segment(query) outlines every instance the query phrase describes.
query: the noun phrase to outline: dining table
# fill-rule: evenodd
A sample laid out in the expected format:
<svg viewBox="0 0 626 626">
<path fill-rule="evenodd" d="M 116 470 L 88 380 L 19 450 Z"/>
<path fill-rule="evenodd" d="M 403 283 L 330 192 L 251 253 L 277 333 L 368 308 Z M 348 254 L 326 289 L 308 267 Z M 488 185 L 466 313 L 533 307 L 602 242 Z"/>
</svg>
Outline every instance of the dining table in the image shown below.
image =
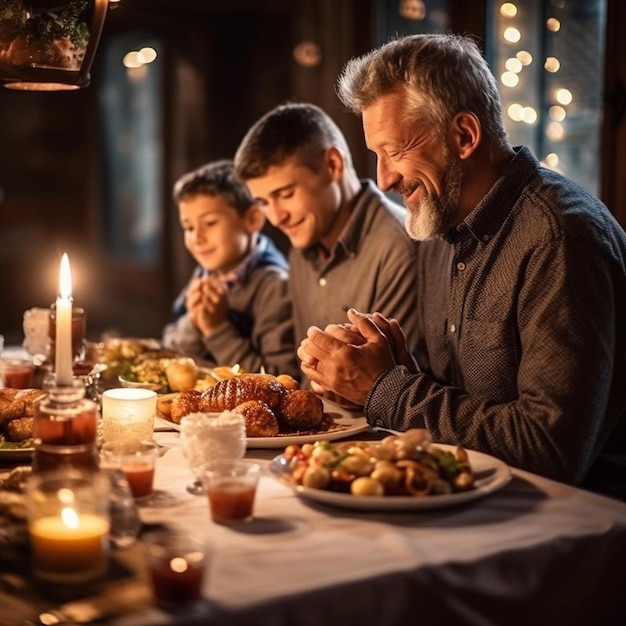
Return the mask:
<svg viewBox="0 0 626 626">
<path fill-rule="evenodd" d="M 181 446 L 179 432 L 160 422 L 153 436 L 160 446 L 152 496 L 136 503 L 143 532 L 164 526 L 179 527 L 191 533 L 203 532 L 209 540 L 209 563 L 203 586 L 203 600 L 190 608 L 174 611 L 157 608 L 152 594 L 141 536 L 128 545 L 112 548 L 110 570 L 103 580 L 83 590 L 52 590 L 31 576 L 27 561 L 17 564 L 0 554 L 0 626 L 90 623 L 117 626 L 149 626 L 163 624 L 183 626 L 312 626 L 499 625 L 564 625 L 626 624 L 626 504 L 513 467 L 498 489 L 456 504 L 405 509 L 357 509 L 304 497 L 269 470 L 285 446 L 256 448 L 249 438 L 245 457 L 262 465 L 252 522 L 224 526 L 211 521 L 206 495 L 193 495 L 186 488 L 194 479 Z M 356 440 L 377 440 L 390 433 L 372 427 L 349 438 Z M 0 472 L 7 472 L 16 464 L 0 458 Z"/>
</svg>

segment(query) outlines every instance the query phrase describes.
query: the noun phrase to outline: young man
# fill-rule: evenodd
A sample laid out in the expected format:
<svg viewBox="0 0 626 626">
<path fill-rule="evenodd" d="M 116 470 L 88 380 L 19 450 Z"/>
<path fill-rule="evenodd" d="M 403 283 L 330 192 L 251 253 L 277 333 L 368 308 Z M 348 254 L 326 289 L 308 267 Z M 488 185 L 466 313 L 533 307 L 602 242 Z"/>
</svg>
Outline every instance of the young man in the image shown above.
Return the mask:
<svg viewBox="0 0 626 626">
<path fill-rule="evenodd" d="M 318 107 L 305 103 L 280 105 L 266 114 L 250 128 L 235 155 L 235 172 L 244 181 L 272 224 L 287 236 L 292 246 L 290 254 L 290 285 L 296 342 L 303 340 L 310 325 L 324 326 L 344 319 L 347 310 L 352 307 L 377 311 L 396 318 L 404 328 L 409 344 L 415 340 L 417 324 L 415 319 L 416 245 L 404 231 L 405 210 L 385 197 L 370 180 L 360 180 L 353 166 L 351 154 L 344 136 L 332 119 Z"/>
<path fill-rule="evenodd" d="M 477 46 L 470 39 L 448 35 L 418 35 L 398 39 L 346 65 L 339 83 L 339 95 L 345 105 L 362 116 L 366 143 L 378 158 L 378 185 L 401 194 L 410 214 L 406 229 L 420 244 L 418 296 L 419 358 L 415 364 L 404 345 L 400 326 L 381 317 L 349 312 L 348 318 L 361 335 L 357 342 L 346 328 L 312 329 L 298 351 L 304 373 L 324 388 L 363 404 L 370 424 L 403 430 L 413 427 L 427 428 L 438 442 L 456 444 L 493 454 L 510 465 L 626 499 L 626 235 L 605 206 L 579 185 L 550 170 L 543 169 L 527 148 L 508 145 L 496 83 Z"/>
<path fill-rule="evenodd" d="M 258 372 L 262 368 L 268 373 L 298 376 L 288 291 L 288 268 L 286 260 L 270 239 L 260 233 L 265 219 L 261 210 L 256 206 L 246 187 L 234 178 L 232 161 L 223 160 L 207 164 L 181 177 L 175 184 L 173 196 L 178 208 L 185 245 L 198 264 L 190 281 L 174 303 L 174 321 L 166 326 L 163 333 L 163 345 L 220 365 L 239 365 L 248 372 Z"/>
</svg>

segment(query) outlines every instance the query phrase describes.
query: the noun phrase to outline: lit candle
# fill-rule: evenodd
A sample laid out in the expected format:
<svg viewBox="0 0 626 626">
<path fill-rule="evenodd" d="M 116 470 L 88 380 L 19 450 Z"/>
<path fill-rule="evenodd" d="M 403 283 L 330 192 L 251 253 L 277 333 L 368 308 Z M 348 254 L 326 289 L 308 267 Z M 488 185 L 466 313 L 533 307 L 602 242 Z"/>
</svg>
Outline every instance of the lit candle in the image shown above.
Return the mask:
<svg viewBox="0 0 626 626">
<path fill-rule="evenodd" d="M 34 520 L 28 525 L 36 571 L 44 578 L 61 582 L 85 580 L 103 575 L 107 564 L 107 537 L 109 530 L 109 521 L 104 517 L 91 513 L 78 514 L 72 507 L 68 506 L 60 510 L 60 515 L 51 515 Z"/>
<path fill-rule="evenodd" d="M 71 386 L 73 381 L 72 350 L 72 284 L 71 273 L 68 256 L 64 253 L 61 260 L 60 269 L 60 294 L 56 301 L 56 326 L 55 349 L 55 365 L 57 386 Z"/>
</svg>

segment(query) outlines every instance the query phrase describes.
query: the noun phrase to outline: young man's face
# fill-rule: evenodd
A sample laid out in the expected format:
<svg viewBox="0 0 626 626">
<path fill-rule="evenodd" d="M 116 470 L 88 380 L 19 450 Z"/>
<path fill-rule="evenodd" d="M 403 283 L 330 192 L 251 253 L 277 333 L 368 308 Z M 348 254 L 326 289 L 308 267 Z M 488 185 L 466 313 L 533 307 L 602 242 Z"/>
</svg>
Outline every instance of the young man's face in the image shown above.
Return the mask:
<svg viewBox="0 0 626 626">
<path fill-rule="evenodd" d="M 220 196 L 199 195 L 179 202 L 179 215 L 181 227 L 184 233 L 184 244 L 198 263 L 207 270 L 226 273 L 236 268 L 249 250 L 250 239 L 253 229 L 250 210 L 243 217 Z"/>
<path fill-rule="evenodd" d="M 280 165 L 270 167 L 266 174 L 260 177 L 247 180 L 246 184 L 255 199 L 264 211 L 269 221 L 286 235 L 295 248 L 306 248 L 318 243 L 324 243 L 332 228 L 341 202 L 340 188 L 333 176 L 326 167 L 322 167 L 318 173 L 290 159 Z"/>
</svg>

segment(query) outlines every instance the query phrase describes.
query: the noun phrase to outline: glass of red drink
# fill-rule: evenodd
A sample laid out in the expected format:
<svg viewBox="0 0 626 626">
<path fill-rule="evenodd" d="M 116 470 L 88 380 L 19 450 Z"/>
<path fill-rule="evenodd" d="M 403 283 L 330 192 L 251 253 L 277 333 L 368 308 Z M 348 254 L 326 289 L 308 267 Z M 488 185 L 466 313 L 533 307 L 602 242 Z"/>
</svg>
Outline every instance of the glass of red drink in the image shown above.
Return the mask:
<svg viewBox="0 0 626 626">
<path fill-rule="evenodd" d="M 209 543 L 205 537 L 178 529 L 168 528 L 148 532 L 141 537 L 147 560 L 149 574 L 156 602 L 161 607 L 167 609 L 179 609 L 188 607 L 202 600 L 204 584 L 209 557 Z"/>
<path fill-rule="evenodd" d="M 2 358 L 0 361 L 0 377 L 4 387 L 16 389 L 25 389 L 33 387 L 35 367 L 33 362 L 27 359 L 9 358 Z"/>
<path fill-rule="evenodd" d="M 158 444 L 152 440 L 129 440 L 125 441 L 104 442 L 101 452 L 101 466 L 111 468 L 115 467 L 121 469 L 129 485 L 131 493 L 135 499 L 145 498 L 153 494 L 153 490 L 155 466 L 158 455 Z"/>
<path fill-rule="evenodd" d="M 203 475 L 204 488 L 208 498 L 210 514 L 213 521 L 222 524 L 229 524 L 247 522 L 253 520 L 254 504 L 260 471 L 259 464 L 239 459 L 226 459 L 217 461 L 208 466 Z"/>
</svg>

